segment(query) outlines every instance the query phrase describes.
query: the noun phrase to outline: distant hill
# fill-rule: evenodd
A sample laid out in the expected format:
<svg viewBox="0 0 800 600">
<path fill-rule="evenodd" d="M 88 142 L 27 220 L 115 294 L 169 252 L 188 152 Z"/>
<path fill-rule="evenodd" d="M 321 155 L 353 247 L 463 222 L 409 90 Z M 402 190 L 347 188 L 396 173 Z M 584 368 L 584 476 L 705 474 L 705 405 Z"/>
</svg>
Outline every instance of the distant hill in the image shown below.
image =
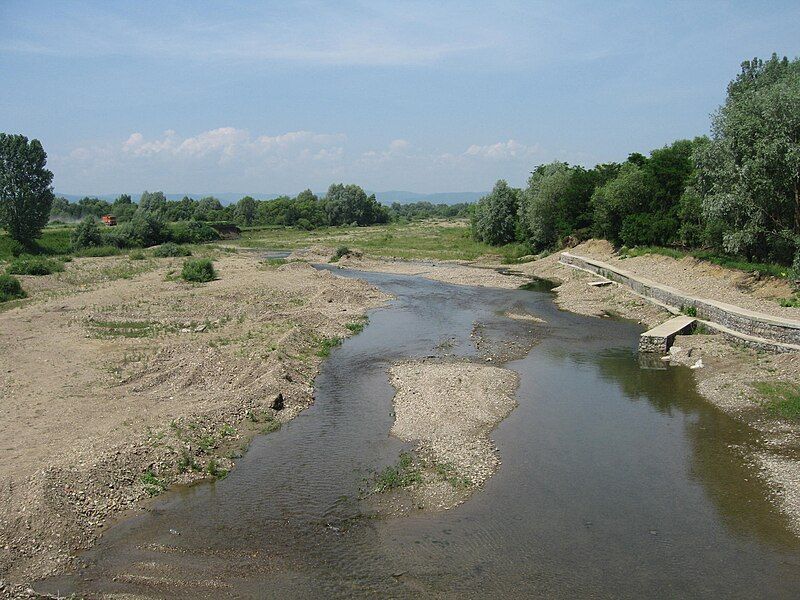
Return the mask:
<svg viewBox="0 0 800 600">
<path fill-rule="evenodd" d="M 486 194 L 486 192 L 448 192 L 425 194 L 406 191 L 386 191 L 384 192 L 375 192 L 376 197 L 382 204 L 390 204 L 397 202 L 402 204 L 426 201 L 435 204 L 448 204 L 467 203 L 474 202 Z"/>
<path fill-rule="evenodd" d="M 383 192 L 367 192 L 374 193 L 378 201 L 384 204 L 389 205 L 396 202 L 402 204 L 425 201 L 435 204 L 454 204 L 475 202 L 487 192 L 447 192 L 426 194 L 407 191 L 385 191 Z M 236 193 L 181 193 L 177 194 L 164 194 L 168 200 L 179 200 L 186 196 L 197 199 L 207 196 L 213 196 L 219 199 L 225 205 L 236 202 L 244 196 L 249 195 L 259 200 L 265 200 L 277 198 L 280 194 Z M 63 197 L 72 202 L 76 202 L 87 195 L 63 193 L 56 190 L 56 195 Z M 112 202 L 121 194 L 103 194 L 89 195 L 107 201 Z M 142 193 L 129 193 L 134 201 L 138 201 Z M 315 192 L 321 197 L 325 192 Z"/>
</svg>

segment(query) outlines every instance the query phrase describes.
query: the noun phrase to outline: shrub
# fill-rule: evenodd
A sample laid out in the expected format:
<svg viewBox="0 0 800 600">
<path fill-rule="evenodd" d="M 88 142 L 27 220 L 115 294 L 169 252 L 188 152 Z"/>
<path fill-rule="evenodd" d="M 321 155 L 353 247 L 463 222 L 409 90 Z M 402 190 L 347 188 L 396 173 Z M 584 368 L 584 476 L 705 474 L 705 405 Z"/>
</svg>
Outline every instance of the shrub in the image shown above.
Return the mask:
<svg viewBox="0 0 800 600">
<path fill-rule="evenodd" d="M 128 256 L 130 260 L 143 260 L 146 258 L 144 252 L 140 250 L 135 250 L 131 252 L 130 251 L 129 256 Z"/>
<path fill-rule="evenodd" d="M 33 275 L 35 276 L 48 275 L 55 272 L 60 272 L 64 270 L 63 263 L 52 259 L 28 255 L 24 255 L 14 259 L 10 264 L 8 268 L 8 273 L 22 275 Z"/>
<path fill-rule="evenodd" d="M 80 257 L 106 257 L 120 254 L 120 250 L 117 246 L 104 245 L 93 247 L 88 247 L 74 252 L 74 255 Z"/>
<path fill-rule="evenodd" d="M 191 256 L 191 251 L 187 248 L 181 246 L 173 242 L 167 242 L 158 247 L 153 250 L 153 256 L 161 258 L 170 257 L 180 257 Z"/>
<path fill-rule="evenodd" d="M 96 221 L 92 217 L 88 217 L 75 227 L 71 235 L 71 242 L 73 249 L 78 250 L 86 248 L 102 246 L 103 242 L 103 237 Z"/>
<path fill-rule="evenodd" d="M 124 248 L 147 247 L 165 242 L 169 233 L 163 222 L 154 213 L 137 213 L 130 221 L 109 229 L 103 232 L 103 239 L 106 244 Z"/>
<path fill-rule="evenodd" d="M 0 275 L 0 302 L 4 302 L 25 297 L 26 295 L 18 279 L 10 275 Z"/>
<path fill-rule="evenodd" d="M 212 227 L 206 223 L 197 221 L 181 221 L 169 225 L 169 239 L 177 244 L 192 243 L 201 243 L 216 240 L 220 238 L 220 234 Z"/>
<path fill-rule="evenodd" d="M 345 256 L 351 253 L 351 250 L 346 246 L 341 246 L 337 248 L 333 256 L 331 257 L 330 262 L 336 262 Z"/>
<path fill-rule="evenodd" d="M 217 275 L 210 259 L 190 259 L 184 262 L 181 276 L 184 280 L 192 282 L 206 282 L 214 280 Z"/>
</svg>

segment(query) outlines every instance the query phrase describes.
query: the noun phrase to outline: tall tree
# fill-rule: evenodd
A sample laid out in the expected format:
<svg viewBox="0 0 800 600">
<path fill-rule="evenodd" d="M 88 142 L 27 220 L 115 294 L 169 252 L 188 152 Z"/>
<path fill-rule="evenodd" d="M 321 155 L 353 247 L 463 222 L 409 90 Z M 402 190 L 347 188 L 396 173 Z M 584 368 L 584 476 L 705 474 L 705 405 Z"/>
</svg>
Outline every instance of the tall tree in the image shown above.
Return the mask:
<svg viewBox="0 0 800 600">
<path fill-rule="evenodd" d="M 0 133 L 0 226 L 6 229 L 12 238 L 23 244 L 29 244 L 41 234 L 41 230 L 47 223 L 54 197 L 52 187 L 53 173 L 46 168 L 46 154 L 40 142 L 36 139 L 29 141 L 26 136 Z"/>
<path fill-rule="evenodd" d="M 237 220 L 242 224 L 246 226 L 252 225 L 256 214 L 256 201 L 250 196 L 245 196 L 238 201 L 236 208 L 236 212 Z"/>
<path fill-rule="evenodd" d="M 770 260 L 787 263 L 794 257 L 800 267 L 800 58 L 792 61 L 774 55 L 767 61 L 756 59 L 743 63 L 740 74 L 730 83 L 725 103 L 713 117 L 711 142 L 699 147 L 695 155 L 703 197 L 703 210 L 706 218 L 724 223 L 723 247 L 725 251 L 761 260 Z"/>
<path fill-rule="evenodd" d="M 515 239 L 518 224 L 519 196 L 518 190 L 509 186 L 505 180 L 498 180 L 491 193 L 478 200 L 473 216 L 473 231 L 476 238 L 489 244 L 496 245 L 509 243 Z"/>
</svg>

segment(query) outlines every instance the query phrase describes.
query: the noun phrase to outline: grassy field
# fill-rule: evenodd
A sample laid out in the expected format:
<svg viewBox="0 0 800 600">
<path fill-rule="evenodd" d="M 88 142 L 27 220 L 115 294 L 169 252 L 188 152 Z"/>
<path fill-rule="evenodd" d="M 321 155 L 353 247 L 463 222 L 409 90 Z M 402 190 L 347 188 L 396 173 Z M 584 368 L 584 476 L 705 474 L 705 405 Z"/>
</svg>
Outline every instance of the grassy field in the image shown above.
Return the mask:
<svg viewBox="0 0 800 600">
<path fill-rule="evenodd" d="M 311 231 L 279 228 L 254 228 L 243 231 L 241 238 L 230 242 L 243 247 L 278 250 L 283 249 L 288 250 L 315 245 L 335 247 L 348 246 L 362 251 L 368 255 L 379 257 L 392 257 L 405 259 L 472 260 L 486 254 L 499 255 L 505 262 L 512 262 L 529 251 L 523 244 L 511 244 L 500 247 L 493 247 L 473 239 L 467 221 L 432 222 L 428 221 L 403 225 L 394 224 L 366 227 L 340 227 L 324 228 Z"/>
</svg>

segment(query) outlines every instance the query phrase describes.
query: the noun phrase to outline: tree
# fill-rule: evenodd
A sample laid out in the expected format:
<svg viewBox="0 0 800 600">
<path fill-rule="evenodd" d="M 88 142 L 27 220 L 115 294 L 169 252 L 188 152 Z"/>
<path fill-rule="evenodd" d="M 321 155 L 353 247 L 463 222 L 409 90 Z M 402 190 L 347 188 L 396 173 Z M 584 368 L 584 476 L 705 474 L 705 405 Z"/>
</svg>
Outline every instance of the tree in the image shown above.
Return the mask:
<svg viewBox="0 0 800 600">
<path fill-rule="evenodd" d="M 143 191 L 138 207 L 138 213 L 154 215 L 158 217 L 163 217 L 163 214 L 166 208 L 166 198 L 163 192 L 153 192 Z"/>
<path fill-rule="evenodd" d="M 53 173 L 46 168 L 47 156 L 40 142 L 36 139 L 29 141 L 26 136 L 0 133 L 0 226 L 6 229 L 12 238 L 23 244 L 31 244 L 41 233 L 42 228 L 47 224 L 54 197 L 52 187 Z"/>
<path fill-rule="evenodd" d="M 640 215 L 646 214 L 656 190 L 656 184 L 652 175 L 644 168 L 633 162 L 626 162 L 621 168 L 617 177 L 596 189 L 591 199 L 594 216 L 594 233 L 599 237 L 603 237 L 615 243 L 624 243 L 633 245 L 649 242 L 649 222 L 643 221 Z"/>
<path fill-rule="evenodd" d="M 473 233 L 476 239 L 492 245 L 499 245 L 512 242 L 516 237 L 519 207 L 519 195 L 518 190 L 512 188 L 503 180 L 498 180 L 491 193 L 478 200 L 473 217 Z"/>
<path fill-rule="evenodd" d="M 520 202 L 520 217 L 532 247 L 539 251 L 555 245 L 562 230 L 573 225 L 566 223 L 565 208 L 569 205 L 566 201 L 569 192 L 573 173 L 569 166 L 562 162 L 555 162 L 535 168 L 528 181 L 528 187 L 522 192 Z"/>
<path fill-rule="evenodd" d="M 332 184 L 329 188 L 325 198 L 325 208 L 330 225 L 344 225 L 349 224 L 366 225 L 388 222 L 389 215 L 387 210 L 377 202 L 374 194 L 367 196 L 366 192 L 359 186 L 354 184 L 345 185 L 341 184 Z"/>
<path fill-rule="evenodd" d="M 239 200 L 236 206 L 236 212 L 237 220 L 242 224 L 246 226 L 252 225 L 256 215 L 256 202 L 251 196 L 245 196 Z"/>
<path fill-rule="evenodd" d="M 789 263 L 794 256 L 800 268 L 800 60 L 779 59 L 775 54 L 767 61 L 757 60 L 743 62 L 740 74 L 729 85 L 725 103 L 713 117 L 711 141 L 697 149 L 694 159 L 698 168 L 704 218 L 723 223 L 722 246 L 724 251 L 754 259 Z"/>
<path fill-rule="evenodd" d="M 219 199 L 212 196 L 208 196 L 201 199 L 197 204 L 193 217 L 195 220 L 206 221 L 210 221 L 219 220 L 218 213 L 224 209 Z"/>
</svg>

